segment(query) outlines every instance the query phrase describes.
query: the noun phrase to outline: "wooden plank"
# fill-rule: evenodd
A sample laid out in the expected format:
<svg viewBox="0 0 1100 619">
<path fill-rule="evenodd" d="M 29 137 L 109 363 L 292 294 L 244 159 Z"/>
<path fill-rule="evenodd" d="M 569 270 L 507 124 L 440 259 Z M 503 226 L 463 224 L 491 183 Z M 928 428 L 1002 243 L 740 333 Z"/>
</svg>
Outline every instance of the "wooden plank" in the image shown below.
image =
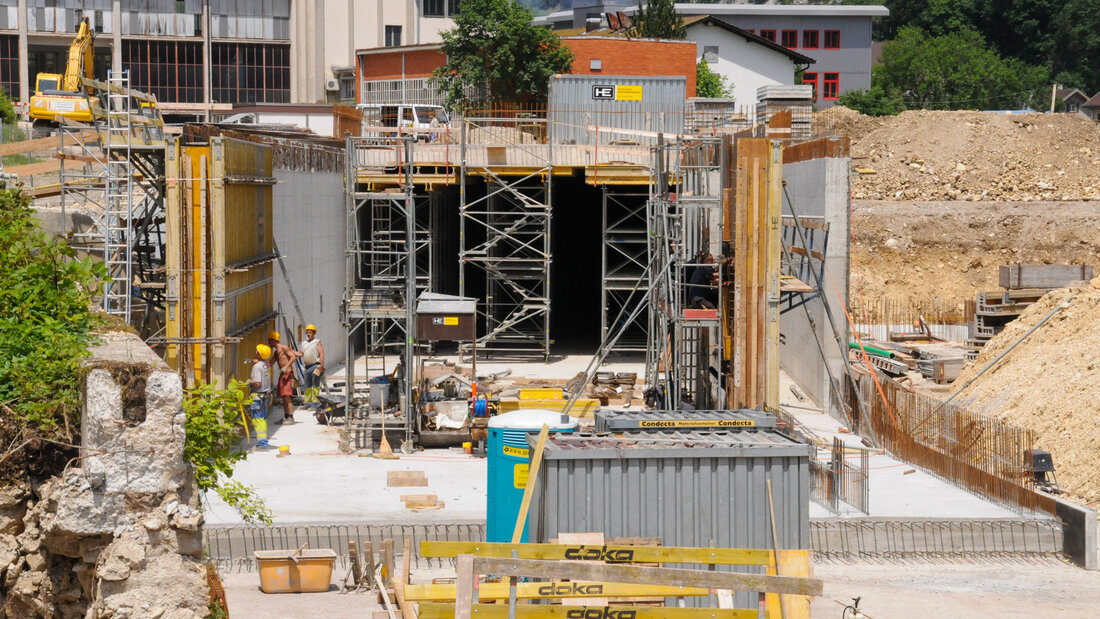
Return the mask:
<svg viewBox="0 0 1100 619">
<path fill-rule="evenodd" d="M 615 598 L 645 596 L 662 597 L 703 596 L 709 595 L 711 589 L 698 587 L 665 586 L 583 581 L 574 581 L 559 583 L 540 582 L 526 583 L 517 583 L 517 599 L 552 599 L 581 598 L 597 595 L 607 598 Z M 419 584 L 405 586 L 403 591 L 406 601 L 454 601 L 457 595 L 457 584 Z M 479 588 L 479 600 L 507 600 L 509 595 L 509 584 L 504 583 L 480 583 Z"/>
<path fill-rule="evenodd" d="M 393 539 L 388 539 L 382 541 L 382 559 L 384 566 L 384 583 L 389 583 L 393 578 L 395 570 L 394 543 Z"/>
<path fill-rule="evenodd" d="M 474 589 L 477 585 L 477 575 L 473 570 L 473 563 L 474 557 L 470 555 L 462 555 L 457 558 L 456 565 L 457 580 L 456 585 L 456 602 L 450 609 L 450 613 L 442 617 L 453 617 L 457 619 L 471 619 L 472 606 L 474 602 Z M 425 605 L 421 603 L 419 615 L 423 618 L 430 615 L 425 615 Z"/>
<path fill-rule="evenodd" d="M 49 160 L 15 166 L 10 166 L 5 169 L 5 173 L 12 174 L 19 176 L 29 176 L 44 173 L 57 173 L 61 168 L 62 162 L 57 159 L 49 159 Z"/>
<path fill-rule="evenodd" d="M 427 486 L 428 482 L 424 471 L 417 470 L 411 471 L 387 471 L 387 487 L 404 487 Z"/>
<path fill-rule="evenodd" d="M 417 619 L 417 615 L 416 611 L 411 603 L 407 602 L 404 596 L 404 587 L 408 584 L 410 576 L 411 548 L 411 540 L 406 537 L 403 541 L 403 555 L 401 571 L 390 580 L 403 617 L 403 619 Z"/>
<path fill-rule="evenodd" d="M 53 136 L 0 144 L 0 156 L 4 156 L 38 151 L 51 150 L 56 150 L 60 147 L 62 138 L 54 136 Z M 80 143 L 74 134 L 66 134 L 63 139 L 65 145 L 74 145 Z M 82 139 L 87 140 L 96 137 L 96 132 L 82 132 Z"/>
<path fill-rule="evenodd" d="M 361 567 L 357 543 L 357 542 L 349 539 L 348 544 L 351 572 L 352 572 L 353 582 L 356 586 L 360 585 L 363 579 L 363 575 Z"/>
<path fill-rule="evenodd" d="M 516 608 L 516 617 L 526 619 L 556 619 L 592 617 L 614 619 L 754 619 L 759 615 L 757 609 L 738 609 L 722 610 L 706 608 L 656 608 L 634 607 L 566 607 L 555 605 L 521 605 Z M 419 619 L 448 619 L 464 617 L 471 617 L 469 613 L 461 614 L 457 604 L 431 603 L 420 604 Z M 507 604 L 476 604 L 473 610 L 478 618 L 505 619 L 509 618 L 509 609 Z"/>
<path fill-rule="evenodd" d="M 542 425 L 531 463 L 528 477 L 512 537 L 512 544 L 519 543 L 522 538 L 522 534 L 526 524 L 529 509 L 546 441 L 548 436 L 549 428 L 547 424 Z"/>
<path fill-rule="evenodd" d="M 664 546 L 651 547 L 622 545 L 578 546 L 527 543 L 521 544 L 478 542 L 421 541 L 420 555 L 424 557 L 452 558 L 465 554 L 469 554 L 483 557 L 510 558 L 512 551 L 516 551 L 518 558 L 553 560 L 574 559 L 615 563 L 662 563 L 740 565 L 766 565 L 771 563 L 772 551 L 764 549 L 702 548 Z"/>
<path fill-rule="evenodd" d="M 403 502 L 437 501 L 439 497 L 435 494 L 412 494 L 410 495 L 401 495 L 399 499 Z"/>
<path fill-rule="evenodd" d="M 593 532 L 575 533 L 561 532 L 558 537 L 558 543 L 561 545 L 594 545 L 603 546 L 605 542 L 604 536 L 602 532 Z M 569 599 L 561 601 L 563 606 L 608 606 L 608 597 L 582 597 L 584 598 Z"/>
<path fill-rule="evenodd" d="M 368 586 L 373 587 L 377 586 L 376 579 L 375 570 L 377 563 L 375 557 L 373 543 L 369 541 L 364 542 L 363 553 L 364 566 L 366 571 L 366 579 Z"/>
<path fill-rule="evenodd" d="M 817 579 L 740 573 L 666 568 L 645 567 L 587 562 L 576 563 L 557 561 L 518 559 L 504 559 L 460 554 L 459 559 L 472 556 L 473 572 L 506 576 L 525 576 L 541 578 L 567 578 L 575 580 L 609 581 L 627 583 L 683 586 L 817 596 L 822 594 L 823 582 Z"/>
<path fill-rule="evenodd" d="M 819 230 L 823 231 L 827 231 L 831 228 L 828 223 L 821 219 L 817 219 L 805 217 L 799 217 L 798 223 L 802 228 Z M 784 226 L 793 227 L 796 225 L 796 221 L 794 217 L 789 216 L 785 216 L 781 219 Z"/>
<path fill-rule="evenodd" d="M 768 150 L 766 209 L 762 222 L 766 235 L 764 263 L 764 295 L 766 303 L 766 312 L 763 350 L 765 375 L 762 382 L 765 410 L 778 410 L 780 403 L 780 303 L 779 276 L 781 268 L 782 230 L 781 224 L 783 188 L 783 143 L 770 141 Z"/>
<path fill-rule="evenodd" d="M 405 508 L 411 510 L 436 510 L 445 508 L 445 501 L 407 501 L 405 504 Z"/>
<path fill-rule="evenodd" d="M 780 573 L 787 576 L 813 578 L 813 571 L 812 550 L 786 550 L 782 549 L 778 552 Z M 810 610 L 811 598 L 806 596 L 788 595 L 779 596 L 785 603 L 786 619 L 809 619 L 811 615 Z M 773 619 L 776 606 L 769 601 L 767 607 L 769 614 L 769 619 Z"/>
<path fill-rule="evenodd" d="M 790 246 L 789 249 L 790 253 L 802 256 L 808 256 L 821 261 L 825 261 L 825 256 L 820 251 L 812 249 L 808 251 L 798 246 Z"/>
</svg>

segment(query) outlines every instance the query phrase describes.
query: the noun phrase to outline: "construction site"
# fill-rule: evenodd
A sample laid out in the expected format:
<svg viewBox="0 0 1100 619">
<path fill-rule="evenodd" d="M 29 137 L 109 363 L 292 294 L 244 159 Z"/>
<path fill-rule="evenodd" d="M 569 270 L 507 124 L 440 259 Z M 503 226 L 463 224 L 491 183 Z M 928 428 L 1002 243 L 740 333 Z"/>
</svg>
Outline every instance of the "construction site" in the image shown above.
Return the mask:
<svg viewBox="0 0 1100 619">
<path fill-rule="evenodd" d="M 83 378 L 82 457 L 42 487 L 0 489 L 6 616 L 205 617 L 212 599 L 232 617 L 723 617 L 1094 616 L 1100 597 L 1097 574 L 1100 435 L 1090 403 L 1100 389 L 1100 280 L 1097 276 L 1100 128 L 1077 115 L 913 111 L 876 119 L 839 107 L 814 112 L 807 86 L 764 86 L 751 116 L 689 105 L 684 77 L 554 75 L 545 107 L 472 109 L 429 127 L 389 128 L 360 109 L 335 106 L 333 138 L 290 124 L 225 122 L 165 123 L 154 98 L 112 70 L 106 80 L 79 78 L 93 110 L 87 122 L 65 118 L 43 135 L 0 145 L 0 154 L 30 161 L 3 170 L 4 181 L 29 195 L 43 228 L 103 263 L 109 276 L 98 306 L 132 328 L 101 336 Z M 253 486 L 274 516 L 270 526 L 247 523 L 213 493 L 200 493 L 182 459 L 183 401 L 194 387 L 250 380 L 267 345 L 288 347 L 296 411 L 276 399 L 266 405 L 266 431 L 245 423 L 234 479 Z M 325 345 L 317 370 L 296 358 L 317 336 Z"/>
</svg>

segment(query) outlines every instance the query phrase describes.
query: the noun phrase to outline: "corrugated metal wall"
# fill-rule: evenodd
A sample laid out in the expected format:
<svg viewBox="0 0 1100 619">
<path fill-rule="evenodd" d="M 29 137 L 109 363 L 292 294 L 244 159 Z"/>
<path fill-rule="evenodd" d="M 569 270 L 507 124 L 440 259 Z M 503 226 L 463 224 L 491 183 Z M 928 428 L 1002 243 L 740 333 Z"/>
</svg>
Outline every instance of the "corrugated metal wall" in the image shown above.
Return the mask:
<svg viewBox="0 0 1100 619">
<path fill-rule="evenodd" d="M 744 455 L 735 457 L 717 455 L 730 450 L 715 448 L 682 449 L 642 448 L 593 450 L 590 457 L 548 449 L 544 454 L 530 516 L 531 542 L 546 542 L 563 532 L 603 532 L 606 537 L 657 537 L 666 546 L 745 548 L 772 548 L 766 480 L 772 479 L 777 535 L 780 548 L 809 548 L 809 509 L 808 444 L 785 447 L 741 448 Z M 735 606 L 749 608 L 757 606 L 756 594 L 744 592 L 735 594 Z M 686 604 L 716 606 L 716 598 L 686 598 Z M 749 566 L 736 571 L 764 571 Z M 720 570 L 734 571 L 732 566 L 718 566 Z"/>
<path fill-rule="evenodd" d="M 266 333 L 273 325 L 272 151 L 267 145 L 225 138 L 213 138 L 208 145 L 180 145 L 176 140 L 168 147 L 167 166 L 169 188 L 166 206 L 168 229 L 179 232 L 168 236 L 167 246 L 168 304 L 166 361 L 183 373 L 188 384 L 198 380 L 226 385 L 230 378 L 247 378 L 248 362 L 256 345 L 266 341 Z"/>
<path fill-rule="evenodd" d="M 571 144 L 588 145 L 596 142 L 596 133 L 587 131 L 587 126 L 594 125 L 602 127 L 671 134 L 681 134 L 684 129 L 684 110 L 686 99 L 686 81 L 684 77 L 556 75 L 550 78 L 548 116 L 551 123 L 549 133 L 554 144 Z M 625 134 L 600 135 L 601 144 L 617 141 L 653 142 L 653 137 Z M 598 95 L 593 89 L 604 88 Z"/>
</svg>

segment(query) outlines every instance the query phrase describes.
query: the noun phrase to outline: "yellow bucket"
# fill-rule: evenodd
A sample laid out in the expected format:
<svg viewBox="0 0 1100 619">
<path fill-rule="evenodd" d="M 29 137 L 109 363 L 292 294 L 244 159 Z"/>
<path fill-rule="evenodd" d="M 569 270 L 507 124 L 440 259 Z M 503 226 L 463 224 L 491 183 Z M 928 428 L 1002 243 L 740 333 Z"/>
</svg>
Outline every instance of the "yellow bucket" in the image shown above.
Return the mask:
<svg viewBox="0 0 1100 619">
<path fill-rule="evenodd" d="M 333 549 L 303 549 L 297 556 L 297 563 L 291 558 L 292 550 L 254 551 L 259 568 L 261 590 L 265 593 L 303 593 L 328 591 L 336 555 Z"/>
</svg>

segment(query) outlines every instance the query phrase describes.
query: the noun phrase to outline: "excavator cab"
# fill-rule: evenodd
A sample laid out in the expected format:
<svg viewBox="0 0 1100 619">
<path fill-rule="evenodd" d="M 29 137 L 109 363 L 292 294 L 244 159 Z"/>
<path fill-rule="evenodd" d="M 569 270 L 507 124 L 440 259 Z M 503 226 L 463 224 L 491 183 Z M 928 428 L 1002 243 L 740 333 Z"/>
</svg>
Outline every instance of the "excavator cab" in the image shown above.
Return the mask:
<svg viewBox="0 0 1100 619">
<path fill-rule="evenodd" d="M 87 18 L 83 18 L 69 50 L 65 74 L 39 73 L 36 77 L 35 94 L 31 97 L 29 111 L 31 118 L 36 121 L 57 122 L 59 117 L 75 121 L 87 123 L 93 122 L 94 118 L 92 106 L 97 104 L 86 96 L 88 90 L 82 86 L 81 77 L 93 78 L 94 56 L 94 35 Z"/>
</svg>

